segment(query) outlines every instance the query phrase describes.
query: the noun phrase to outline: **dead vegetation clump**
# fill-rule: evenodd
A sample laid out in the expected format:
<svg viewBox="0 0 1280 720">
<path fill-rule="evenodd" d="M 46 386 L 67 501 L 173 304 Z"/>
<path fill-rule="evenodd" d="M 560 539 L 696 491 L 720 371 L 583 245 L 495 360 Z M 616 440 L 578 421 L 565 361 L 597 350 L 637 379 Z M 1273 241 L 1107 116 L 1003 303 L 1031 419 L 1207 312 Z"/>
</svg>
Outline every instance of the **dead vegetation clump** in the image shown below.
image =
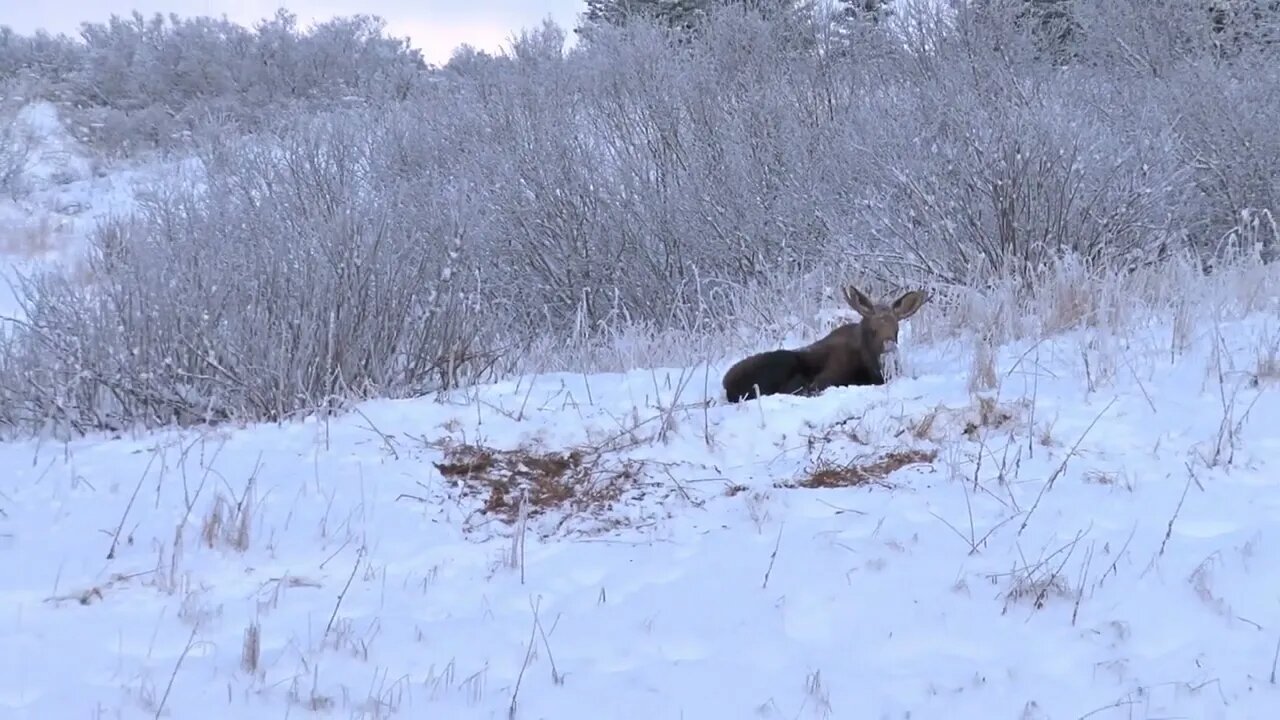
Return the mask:
<svg viewBox="0 0 1280 720">
<path fill-rule="evenodd" d="M 1028 400 L 1003 401 L 984 395 L 976 395 L 974 404 L 967 407 L 954 408 L 939 404 L 917 419 L 903 419 L 903 433 L 908 433 L 917 440 L 938 442 L 945 439 L 958 427 L 961 435 L 971 441 L 980 441 L 983 429 L 1001 429 L 1024 419 L 1030 404 Z"/>
<path fill-rule="evenodd" d="M 594 449 L 576 448 L 563 452 L 536 450 L 528 446 L 506 451 L 469 443 L 443 447 L 443 461 L 432 463 L 444 477 L 452 482 L 463 497 L 483 499 L 482 513 L 514 525 L 520 519 L 522 506 L 526 517 L 535 517 L 554 511 L 600 518 L 626 498 L 643 499 L 643 489 L 649 485 L 642 480 L 640 462 L 628 459 L 611 459 Z"/>
<path fill-rule="evenodd" d="M 203 521 L 201 529 L 201 539 L 207 548 L 213 548 L 221 544 L 241 553 L 248 551 L 250 543 L 252 524 L 252 501 L 247 491 L 245 495 L 233 501 L 228 499 L 221 493 L 217 494 L 209 511 Z"/>
<path fill-rule="evenodd" d="M 1131 492 L 1133 491 L 1134 487 L 1132 482 L 1128 476 L 1118 471 L 1095 469 L 1090 469 L 1083 474 L 1082 479 L 1085 484 L 1093 484 L 1110 487 L 1118 487 Z"/>
<path fill-rule="evenodd" d="M 873 485 L 888 488 L 893 487 L 886 479 L 889 475 L 910 465 L 925 464 L 932 465 L 938 454 L 933 450 L 904 449 L 892 451 L 870 458 L 863 456 L 846 463 L 838 463 L 821 460 L 806 470 L 802 478 L 776 483 L 775 487 L 790 488 L 820 489 L 858 487 Z"/>
<path fill-rule="evenodd" d="M 1280 379 L 1280 341 L 1274 341 L 1257 349 L 1256 367 L 1254 373 L 1255 385 L 1263 381 L 1274 381 Z"/>
<path fill-rule="evenodd" d="M 942 410 L 942 406 L 938 406 L 917 420 L 911 421 L 906 424 L 907 429 L 914 438 L 921 441 L 931 440 L 935 439 L 934 432 L 936 423 Z"/>
<path fill-rule="evenodd" d="M 1014 575 L 1004 595 L 1004 614 L 1015 604 L 1027 602 L 1036 610 L 1043 609 L 1051 599 L 1071 600 L 1074 596 L 1072 589 L 1060 572 L 1037 569 L 1024 569 L 1024 571 Z"/>
<path fill-rule="evenodd" d="M 997 389 L 999 380 L 996 363 L 997 350 L 995 340 L 989 332 L 975 337 L 974 353 L 970 367 L 967 387 L 971 393 Z"/>
<path fill-rule="evenodd" d="M 135 578 L 147 574 L 151 571 L 128 574 L 114 573 L 104 582 L 84 589 L 65 594 L 56 594 L 44 599 L 44 602 L 58 606 L 68 602 L 74 602 L 86 606 L 105 601 L 107 591 L 128 583 Z"/>
<path fill-rule="evenodd" d="M 977 440 L 980 429 L 985 428 L 999 428 L 1006 425 L 1018 417 L 1020 408 L 1008 403 L 1001 403 L 995 399 L 984 396 L 977 396 L 977 416 L 969 418 L 964 427 L 963 434 L 971 440 Z"/>
</svg>

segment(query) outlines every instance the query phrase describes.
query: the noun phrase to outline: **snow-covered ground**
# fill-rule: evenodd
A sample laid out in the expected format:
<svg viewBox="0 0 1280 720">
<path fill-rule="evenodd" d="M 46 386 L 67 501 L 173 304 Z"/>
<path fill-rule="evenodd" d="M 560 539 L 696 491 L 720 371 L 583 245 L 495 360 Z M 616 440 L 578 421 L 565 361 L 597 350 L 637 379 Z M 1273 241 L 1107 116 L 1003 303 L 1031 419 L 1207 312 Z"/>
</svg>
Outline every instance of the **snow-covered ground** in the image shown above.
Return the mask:
<svg viewBox="0 0 1280 720">
<path fill-rule="evenodd" d="M 1243 321 L 1174 327 L 1156 321 L 1123 340 L 1078 333 L 1001 348 L 995 366 L 998 389 L 970 390 L 974 345 L 966 339 L 923 347 L 907 338 L 909 373 L 884 387 L 834 389 L 817 398 L 776 397 L 732 406 L 722 401 L 718 381 L 728 364 L 601 375 L 543 375 L 413 401 L 373 402 L 328 420 L 0 445 L 0 718 L 578 718 L 1266 718 L 1280 710 L 1280 431 L 1280 321 L 1274 299 Z M 93 173 L 47 106 L 33 105 L 22 116 L 40 139 L 24 198 L 0 200 L 1 270 L 72 261 L 94 222 L 128 209 L 161 167 Z M 16 311 L 3 287 L 0 316 Z"/>
<path fill-rule="evenodd" d="M 1121 344 L 1093 346 L 1081 334 L 1001 350 L 996 391 L 969 392 L 969 343 L 911 348 L 911 373 L 881 388 L 836 388 L 817 398 L 778 397 L 732 406 L 719 399 L 719 367 L 592 376 L 550 375 L 417 400 L 371 402 L 329 421 L 166 432 L 136 437 L 0 444 L 0 716 L 7 718 L 511 717 L 524 718 L 1266 718 L 1280 709 L 1275 663 L 1280 642 L 1280 401 L 1265 355 L 1280 328 L 1273 303 L 1266 313 L 1217 327 L 1195 327 L 1192 349 L 1170 355 L 1170 328 L 1157 325 Z M 513 476 L 536 482 L 525 499 L 503 484 Z"/>
</svg>

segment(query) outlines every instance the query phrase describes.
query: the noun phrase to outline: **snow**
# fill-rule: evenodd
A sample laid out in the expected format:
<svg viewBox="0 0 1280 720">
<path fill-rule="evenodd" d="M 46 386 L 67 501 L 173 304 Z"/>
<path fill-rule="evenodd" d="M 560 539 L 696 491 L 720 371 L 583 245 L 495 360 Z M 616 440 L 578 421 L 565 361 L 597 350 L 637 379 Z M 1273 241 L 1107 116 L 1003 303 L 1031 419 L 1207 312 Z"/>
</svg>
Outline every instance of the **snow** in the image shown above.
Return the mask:
<svg viewBox="0 0 1280 720">
<path fill-rule="evenodd" d="M 904 327 L 903 374 L 884 387 L 833 389 L 816 398 L 776 397 L 730 406 L 720 396 L 719 379 L 735 356 L 707 366 L 529 377 L 414 400 L 368 402 L 343 415 L 288 423 L 0 445 L 0 718 L 510 717 L 525 718 L 1001 718 L 1270 717 L 1280 705 L 1275 675 L 1280 642 L 1279 378 L 1256 371 L 1278 333 L 1275 302 L 1263 314 L 1196 328 L 1190 347 L 1170 355 L 1171 327 L 1156 320 L 1124 338 L 1079 332 L 999 348 L 996 389 L 970 391 L 971 338 L 923 346 Z M 0 225 L 7 237 L 0 270 L 73 262 L 95 222 L 128 210 L 158 173 L 190 171 L 186 164 L 140 166 L 98 175 L 59 125 L 53 106 L 33 105 L 20 115 L 39 140 L 26 197 L 0 200 Z M 575 488 L 575 507 L 530 507 L 510 522 L 482 482 L 446 472 L 458 446 L 521 451 L 510 470 L 535 475 L 540 453 L 579 451 L 589 486 Z M 818 471 L 880 466 L 893 472 L 857 487 L 796 487 Z M 793 324 L 830 324 L 832 307 L 798 309 Z M 243 662 L 249 628 L 261 631 L 255 663 Z M 0 314 L 16 314 L 12 298 L 0 297 Z"/>
<path fill-rule="evenodd" d="M 1091 339 L 1085 332 L 1000 349 L 1000 390 L 972 394 L 967 387 L 971 343 L 904 344 L 911 371 L 882 387 L 833 389 L 816 398 L 777 397 L 730 406 L 719 397 L 718 378 L 732 358 L 709 368 L 642 370 L 610 375 L 545 374 L 417 400 L 368 402 L 341 416 L 275 425 L 178 430 L 134 436 L 0 444 L 0 554 L 0 717 L 166 717 L 180 718 L 385 717 L 506 718 L 515 695 L 518 718 L 990 718 L 1269 717 L 1280 704 L 1273 673 L 1280 640 L 1279 403 L 1272 378 L 1254 376 L 1257 353 L 1277 329 L 1273 309 L 1220 327 L 1200 327 L 1192 349 L 1170 357 L 1168 327 L 1154 325 L 1115 347 L 1110 377 L 1098 377 L 1107 357 L 1081 358 Z M 522 532 L 482 510 L 486 497 L 462 493 L 438 468 L 446 441 L 503 449 L 584 447 L 599 468 L 638 467 L 633 487 L 607 512 L 551 510 L 528 518 Z M 822 489 L 786 486 L 825 462 L 869 464 L 895 450 L 937 454 L 866 486 Z M 225 517 L 243 497 L 251 519 L 244 534 L 223 530 L 209 546 L 200 535 L 220 496 Z M 260 661 L 253 671 L 241 667 L 246 627 L 260 624 Z"/>
<path fill-rule="evenodd" d="M 199 163 L 193 160 L 135 162 L 108 169 L 104 164 L 96 169 L 89 152 L 62 125 L 56 106 L 48 102 L 32 102 L 20 108 L 11 120 L 21 129 L 18 136 L 29 139 L 27 165 L 21 181 L 22 193 L 0 194 L 0 317 L 22 317 L 22 311 L 10 284 L 19 276 L 54 267 L 73 269 L 82 258 L 88 236 L 104 220 L 127 215 L 136 209 L 138 198 L 168 173 L 194 173 Z"/>
</svg>

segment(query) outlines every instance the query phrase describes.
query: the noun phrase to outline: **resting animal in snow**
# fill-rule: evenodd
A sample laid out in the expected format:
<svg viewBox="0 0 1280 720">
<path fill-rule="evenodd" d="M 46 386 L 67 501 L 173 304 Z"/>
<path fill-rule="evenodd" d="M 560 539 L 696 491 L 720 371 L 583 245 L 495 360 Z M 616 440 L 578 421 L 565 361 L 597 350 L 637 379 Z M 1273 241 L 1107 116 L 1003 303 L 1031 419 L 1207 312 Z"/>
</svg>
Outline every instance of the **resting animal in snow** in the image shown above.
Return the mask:
<svg viewBox="0 0 1280 720">
<path fill-rule="evenodd" d="M 923 290 L 909 291 L 891 303 L 874 302 L 854 286 L 843 289 L 844 300 L 862 317 L 859 322 L 841 325 L 816 342 L 798 349 L 777 349 L 750 356 L 738 362 L 727 371 L 722 382 L 728 401 L 733 402 L 771 394 L 816 394 L 831 386 L 884 385 L 883 355 L 896 349 L 900 322 L 914 315 L 929 298 Z"/>
</svg>

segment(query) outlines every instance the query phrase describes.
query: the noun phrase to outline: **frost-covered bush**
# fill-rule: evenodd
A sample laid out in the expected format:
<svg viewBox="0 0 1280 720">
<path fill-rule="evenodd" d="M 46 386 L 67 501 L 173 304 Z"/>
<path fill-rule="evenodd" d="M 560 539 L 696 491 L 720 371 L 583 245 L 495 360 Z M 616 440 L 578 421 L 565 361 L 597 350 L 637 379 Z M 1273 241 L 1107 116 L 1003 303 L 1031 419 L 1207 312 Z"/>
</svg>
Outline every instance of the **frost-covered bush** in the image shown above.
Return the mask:
<svg viewBox="0 0 1280 720">
<path fill-rule="evenodd" d="M 137 219 L 105 226 L 93 238 L 86 271 L 90 281 L 51 272 L 25 281 L 26 315 L 10 342 L 0 405 L 18 422 L 52 420 L 82 428 L 246 418 L 277 419 L 354 397 L 401 396 L 456 383 L 459 377 L 477 375 L 494 361 L 486 355 L 483 308 L 467 301 L 466 241 L 476 210 L 463 183 L 401 165 L 396 174 L 385 173 L 404 146 L 406 129 L 396 121 L 360 111 L 321 115 L 275 135 L 209 148 L 204 157 L 208 177 L 187 179 L 148 199 Z"/>
<path fill-rule="evenodd" d="M 193 135 L 209 127 L 232 132 L 252 131 L 298 108 L 313 111 L 406 98 L 423 79 L 428 69 L 419 52 L 409 47 L 406 41 L 388 36 L 382 19 L 364 15 L 338 18 L 307 28 L 299 27 L 295 16 L 283 10 L 250 29 L 224 19 L 154 15 L 113 16 L 106 22 L 83 23 L 78 41 L 41 34 L 27 38 L 8 31 L 0 34 L 0 78 L 7 69 L 39 78 L 43 96 L 61 103 L 81 139 L 110 154 L 126 156 L 149 150 L 190 149 Z"/>
<path fill-rule="evenodd" d="M 944 63 L 911 73 L 874 92 L 866 101 L 878 115 L 895 121 L 849 126 L 849 142 L 863 147 L 863 185 L 856 205 L 845 216 L 851 233 L 863 238 L 876 257 L 867 259 L 890 273 L 904 272 L 953 285 L 1016 277 L 1029 282 L 1064 256 L 1116 267 L 1133 267 L 1161 258 L 1195 218 L 1193 169 L 1177 159 L 1181 143 L 1173 116 L 1149 112 L 1128 92 L 1148 90 L 1140 84 L 1122 93 L 1083 68 L 1065 68 L 1039 73 L 1008 65 L 1003 58 L 1008 48 L 995 49 L 962 33 L 953 52 L 970 57 L 970 63 Z"/>
<path fill-rule="evenodd" d="M 0 195 L 16 198 L 24 193 L 27 188 L 25 175 L 31 164 L 34 140 L 29 127 L 20 117 L 20 111 L 26 96 L 17 82 L 0 82 Z"/>
</svg>

